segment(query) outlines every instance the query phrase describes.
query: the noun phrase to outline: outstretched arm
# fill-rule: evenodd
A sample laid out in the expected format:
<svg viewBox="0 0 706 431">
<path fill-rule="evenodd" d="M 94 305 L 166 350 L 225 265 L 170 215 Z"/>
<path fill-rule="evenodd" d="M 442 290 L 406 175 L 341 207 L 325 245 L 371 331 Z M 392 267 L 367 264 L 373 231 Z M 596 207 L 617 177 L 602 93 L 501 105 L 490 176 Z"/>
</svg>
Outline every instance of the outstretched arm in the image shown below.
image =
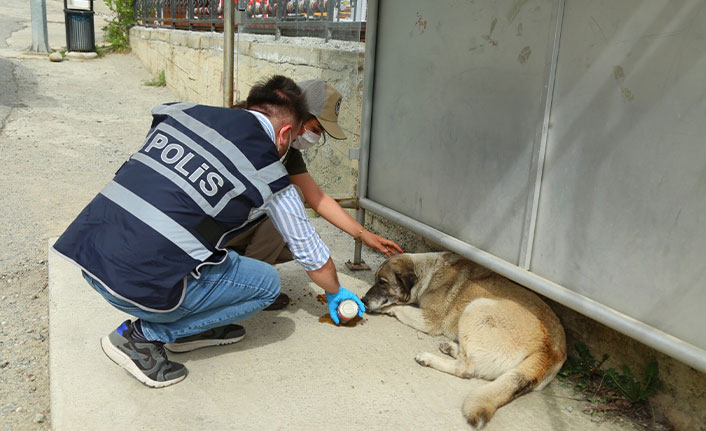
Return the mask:
<svg viewBox="0 0 706 431">
<path fill-rule="evenodd" d="M 340 284 L 337 275 L 337 271 L 331 258 L 329 258 L 325 264 L 320 268 L 315 270 L 307 271 L 307 273 L 311 280 L 329 294 L 334 294 L 338 292 Z"/>
<path fill-rule="evenodd" d="M 309 173 L 302 173 L 290 177 L 291 182 L 296 185 L 302 190 L 305 200 L 311 208 L 332 224 L 353 237 L 360 240 L 367 246 L 377 250 L 389 257 L 398 253 L 403 253 L 403 250 L 395 242 L 375 234 L 367 230 L 344 210 L 333 198 L 321 190 Z"/>
</svg>

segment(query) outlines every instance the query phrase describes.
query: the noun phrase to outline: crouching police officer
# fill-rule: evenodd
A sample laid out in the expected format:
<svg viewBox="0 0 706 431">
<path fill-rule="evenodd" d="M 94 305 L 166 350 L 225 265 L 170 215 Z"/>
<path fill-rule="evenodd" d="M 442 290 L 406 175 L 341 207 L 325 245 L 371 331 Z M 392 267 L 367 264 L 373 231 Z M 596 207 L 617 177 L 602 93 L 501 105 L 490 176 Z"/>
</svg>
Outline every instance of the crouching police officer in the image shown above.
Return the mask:
<svg viewBox="0 0 706 431">
<path fill-rule="evenodd" d="M 303 205 L 280 160 L 296 137 L 307 114 L 306 102 L 299 87 L 288 77 L 275 76 L 254 86 L 247 97 L 247 111 L 183 103 L 161 105 L 153 109 L 153 122 L 144 146 L 129 159 L 113 178 L 77 217 L 53 246 L 56 251 L 80 266 L 87 282 L 113 306 L 138 318 L 123 322 L 115 331 L 101 338 L 102 349 L 109 358 L 149 387 L 163 387 L 182 381 L 188 373 L 184 365 L 169 360 L 164 350 L 183 352 L 202 347 L 234 343 L 244 338 L 244 329 L 233 322 L 252 316 L 275 301 L 281 291 L 278 272 L 270 265 L 226 249 L 223 245 L 267 215 L 288 244 L 294 258 L 326 293 L 332 318 L 338 322 L 336 309 L 341 300 L 352 299 L 358 303 L 361 317 L 365 309 L 356 295 L 340 286 L 330 252 L 307 219 Z"/>
</svg>

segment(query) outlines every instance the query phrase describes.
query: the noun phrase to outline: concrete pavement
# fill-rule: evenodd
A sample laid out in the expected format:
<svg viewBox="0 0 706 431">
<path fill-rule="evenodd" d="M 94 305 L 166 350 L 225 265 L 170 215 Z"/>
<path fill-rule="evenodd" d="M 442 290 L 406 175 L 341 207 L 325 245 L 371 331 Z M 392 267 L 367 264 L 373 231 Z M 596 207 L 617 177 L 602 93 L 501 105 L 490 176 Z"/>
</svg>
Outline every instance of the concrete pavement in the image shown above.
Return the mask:
<svg viewBox="0 0 706 431">
<path fill-rule="evenodd" d="M 261 313 L 242 322 L 247 332 L 246 338 L 238 344 L 170 355 L 171 359 L 183 362 L 191 372 L 183 382 L 164 389 L 148 389 L 111 362 L 100 349 L 99 337 L 112 331 L 126 316 L 112 308 L 87 286 L 78 269 L 54 253 L 49 253 L 51 406 L 53 426 L 56 431 L 81 429 L 102 430 L 125 429 L 158 430 L 213 430 L 426 429 L 460 430 L 469 429 L 460 412 L 461 402 L 470 389 L 484 382 L 463 380 L 416 364 L 413 357 L 420 351 L 436 351 L 442 337 L 431 337 L 410 328 L 387 316 L 367 315 L 364 324 L 350 329 L 319 322 L 319 317 L 326 314 L 326 308 L 315 299 L 321 292 L 295 263 L 279 265 L 283 290 L 292 297 L 294 303 L 282 311 Z M 555 382 L 542 392 L 529 394 L 500 409 L 486 430 L 632 430 L 629 426 L 611 423 L 598 423 L 582 412 L 584 405 L 572 391 Z M 352 257 L 353 241 L 318 217 L 314 222 L 323 239 L 330 246 L 343 285 L 362 296 L 371 284 L 373 271 L 350 273 L 343 264 Z M 376 269 L 382 258 L 366 251 L 364 260 Z"/>
<path fill-rule="evenodd" d="M 484 383 L 478 380 L 466 381 L 417 365 L 413 358 L 419 351 L 435 351 L 442 338 L 426 336 L 386 316 L 367 316 L 364 324 L 354 328 L 340 328 L 318 321 L 327 309 L 315 299 L 321 292 L 293 262 L 279 267 L 284 291 L 295 300 L 283 311 L 262 313 L 243 322 L 248 336 L 239 344 L 170 356 L 186 364 L 190 372 L 185 382 L 160 390 L 144 387 L 107 358 L 100 349 L 99 338 L 113 330 L 126 316 L 111 307 L 88 287 L 77 268 L 49 252 L 50 378 L 52 428 L 56 430 L 224 430 L 413 429 L 468 429 L 460 411 L 461 401 L 473 387 Z M 571 390 L 554 383 L 542 392 L 528 394 L 499 410 L 486 430 L 633 430 L 631 426 L 596 422 L 581 412 L 585 406 Z M 372 282 L 373 272 L 348 272 L 343 263 L 352 257 L 353 241 L 318 217 L 313 222 L 332 251 L 342 284 L 362 296 Z M 7 33 L 9 47 L 0 46 L 1 57 L 28 58 L 21 48 L 31 45 L 31 30 L 26 21 L 22 30 Z M 64 46 L 63 13 L 58 0 L 48 0 L 50 47 L 60 49 Z M 43 117 L 43 126 L 86 130 L 85 117 Z M 26 12 L 0 4 L 0 16 L 17 17 Z M 138 76 L 124 58 L 107 56 L 101 62 L 115 62 Z M 365 250 L 364 258 L 374 269 L 382 262 L 382 258 Z M 72 59 L 65 73 L 72 73 L 79 65 Z M 103 23 L 96 17 L 97 41 Z M 85 187 L 100 190 L 101 183 Z M 141 93 L 125 91 L 135 98 Z M 75 140 L 90 140 L 79 134 Z M 126 118 L 123 125 L 135 120 Z M 137 127 L 121 127 L 127 131 Z"/>
</svg>

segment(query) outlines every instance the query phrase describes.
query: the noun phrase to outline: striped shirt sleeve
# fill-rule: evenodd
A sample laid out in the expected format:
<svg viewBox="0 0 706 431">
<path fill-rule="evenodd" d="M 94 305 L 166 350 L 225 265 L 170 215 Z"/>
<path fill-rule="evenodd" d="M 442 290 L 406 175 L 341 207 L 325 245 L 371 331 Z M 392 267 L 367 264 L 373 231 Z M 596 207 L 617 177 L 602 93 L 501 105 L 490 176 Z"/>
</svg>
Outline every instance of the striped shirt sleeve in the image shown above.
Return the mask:
<svg viewBox="0 0 706 431">
<path fill-rule="evenodd" d="M 317 233 L 307 217 L 303 204 L 294 186 L 289 186 L 281 192 L 276 194 L 267 202 L 263 208 L 287 243 L 294 258 L 306 271 L 313 271 L 321 268 L 329 260 L 330 252 Z"/>
</svg>

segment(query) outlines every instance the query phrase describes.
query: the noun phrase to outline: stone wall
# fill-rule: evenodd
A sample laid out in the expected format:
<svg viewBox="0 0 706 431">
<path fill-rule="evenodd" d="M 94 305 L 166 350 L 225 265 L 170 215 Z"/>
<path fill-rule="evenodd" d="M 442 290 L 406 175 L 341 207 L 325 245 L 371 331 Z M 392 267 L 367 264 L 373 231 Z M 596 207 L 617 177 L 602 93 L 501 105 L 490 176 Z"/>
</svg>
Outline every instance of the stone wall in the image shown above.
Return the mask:
<svg viewBox="0 0 706 431">
<path fill-rule="evenodd" d="M 322 39 L 312 38 L 282 38 L 276 41 L 273 36 L 242 34 L 235 50 L 240 52 L 236 76 L 235 93 L 244 99 L 252 85 L 260 79 L 276 74 L 288 76 L 297 81 L 320 78 L 333 85 L 343 95 L 339 123 L 349 139 L 338 141 L 329 138 L 325 144 L 309 149 L 303 153 L 311 173 L 319 185 L 330 194 L 350 196 L 354 195 L 357 176 L 357 161 L 349 160 L 349 149 L 359 147 L 364 53 L 364 43 L 335 41 L 324 43 Z M 130 41 L 133 51 L 155 75 L 163 70 L 166 77 L 167 86 L 183 101 L 221 106 L 223 99 L 223 34 L 217 33 L 133 27 L 130 32 Z"/>
<path fill-rule="evenodd" d="M 321 78 L 335 86 L 343 95 L 340 122 L 349 139 L 341 141 L 329 140 L 326 144 L 304 152 L 311 173 L 324 190 L 331 194 L 354 195 L 357 178 L 357 162 L 348 159 L 348 149 L 359 147 L 364 51 L 363 44 L 303 38 L 274 40 L 271 36 L 241 35 L 239 69 L 240 94 L 244 97 L 253 83 L 262 78 L 277 73 L 299 80 Z M 706 375 L 552 301 L 548 301 L 564 324 L 570 349 L 577 343 L 585 344 L 597 358 L 606 353 L 611 357 L 605 366 L 618 368 L 625 363 L 639 375 L 650 361 L 657 360 L 663 387 L 651 401 L 658 417 L 664 416 L 676 425 L 677 429 L 706 431 Z M 182 100 L 217 105 L 222 105 L 222 90 L 223 52 L 222 35 L 205 32 L 197 33 L 175 30 L 149 29 L 135 27 L 130 34 L 133 51 L 156 75 L 161 69 L 165 71 L 167 84 Z M 433 244 L 368 212 L 367 224 L 372 230 L 398 242 L 407 252 L 421 252 L 441 249 Z"/>
</svg>

